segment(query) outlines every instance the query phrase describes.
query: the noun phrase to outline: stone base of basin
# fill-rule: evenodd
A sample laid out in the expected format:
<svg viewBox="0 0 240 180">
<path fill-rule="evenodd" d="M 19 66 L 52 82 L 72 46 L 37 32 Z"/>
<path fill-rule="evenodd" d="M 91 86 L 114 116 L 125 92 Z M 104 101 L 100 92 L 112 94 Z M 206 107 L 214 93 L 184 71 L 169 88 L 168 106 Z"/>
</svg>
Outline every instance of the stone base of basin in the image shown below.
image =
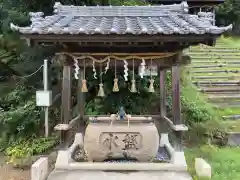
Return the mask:
<svg viewBox="0 0 240 180">
<path fill-rule="evenodd" d="M 116 172 L 96 171 L 75 170 L 74 171 L 64 170 L 54 170 L 49 176 L 47 180 L 94 180 L 98 179 L 111 180 L 136 180 L 134 179 L 140 180 L 144 180 L 148 179 L 155 180 L 192 180 L 191 176 L 185 171 L 185 172 L 164 171 L 151 171 L 153 172 L 148 171 L 128 172 L 129 173 L 121 172 Z"/>
<path fill-rule="evenodd" d="M 66 165 L 65 166 L 63 165 L 58 167 L 58 169 L 71 170 L 80 170 L 99 171 L 187 171 L 187 166 L 177 165 L 178 164 L 164 163 L 120 163 L 112 163 L 94 162 L 95 163 L 89 162 L 83 162 L 81 163 L 73 162 Z"/>
<path fill-rule="evenodd" d="M 105 160 L 114 158 L 135 159 L 141 162 L 147 162 L 152 159 L 156 157 L 159 145 L 159 136 L 158 131 L 154 123 L 138 123 L 130 122 L 130 125 L 126 120 L 126 123 L 116 121 L 112 124 L 106 123 L 90 123 L 87 127 L 85 132 L 84 141 L 84 149 L 88 157 L 88 159 L 96 162 L 100 162 Z"/>
</svg>

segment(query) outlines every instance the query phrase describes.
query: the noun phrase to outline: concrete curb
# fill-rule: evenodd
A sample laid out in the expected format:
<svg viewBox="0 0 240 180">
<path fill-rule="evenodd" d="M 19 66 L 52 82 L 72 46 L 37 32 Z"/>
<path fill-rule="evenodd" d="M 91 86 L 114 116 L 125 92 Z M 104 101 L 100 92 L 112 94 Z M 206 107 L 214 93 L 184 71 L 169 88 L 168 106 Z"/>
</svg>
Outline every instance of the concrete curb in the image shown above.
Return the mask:
<svg viewBox="0 0 240 180">
<path fill-rule="evenodd" d="M 38 159 L 31 167 L 31 180 L 45 180 L 47 178 L 48 172 L 48 158 L 46 157 L 42 157 Z"/>
</svg>

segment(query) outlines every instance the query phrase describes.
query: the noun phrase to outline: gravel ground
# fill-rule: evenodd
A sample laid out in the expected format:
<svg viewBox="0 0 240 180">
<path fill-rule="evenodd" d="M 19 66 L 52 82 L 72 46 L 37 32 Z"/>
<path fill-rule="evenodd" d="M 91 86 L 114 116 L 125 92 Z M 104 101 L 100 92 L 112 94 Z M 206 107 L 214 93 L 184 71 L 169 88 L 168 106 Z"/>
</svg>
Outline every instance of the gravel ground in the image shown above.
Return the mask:
<svg viewBox="0 0 240 180">
<path fill-rule="evenodd" d="M 0 180 L 30 180 L 30 169 L 21 169 L 13 168 L 12 165 L 6 163 L 6 159 L 1 153 L 0 155 Z"/>
<path fill-rule="evenodd" d="M 7 164 L 6 161 L 6 157 L 2 154 L 0 154 L 0 180 L 29 180 L 31 179 L 30 174 L 30 168 L 21 169 L 19 168 L 14 168 L 11 164 Z M 51 172 L 53 170 L 56 158 L 56 152 L 53 152 L 48 155 L 49 161 L 49 171 Z"/>
</svg>

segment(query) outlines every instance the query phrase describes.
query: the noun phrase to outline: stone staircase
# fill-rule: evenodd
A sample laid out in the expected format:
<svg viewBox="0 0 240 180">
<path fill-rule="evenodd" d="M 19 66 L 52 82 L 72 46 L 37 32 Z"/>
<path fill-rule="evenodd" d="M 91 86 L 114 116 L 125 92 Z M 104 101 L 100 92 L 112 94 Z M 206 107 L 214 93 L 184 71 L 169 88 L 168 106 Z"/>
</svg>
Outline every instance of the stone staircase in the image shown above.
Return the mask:
<svg viewBox="0 0 240 180">
<path fill-rule="evenodd" d="M 214 47 L 211 47 L 203 45 L 195 46 L 190 48 L 185 52 L 193 59 L 189 67 L 192 77 L 192 81 L 198 88 L 202 92 L 207 95 L 209 102 L 221 109 L 223 113 L 223 117 L 228 123 L 233 125 L 233 129 L 239 129 L 240 133 L 240 48 L 234 48 L 220 41 L 218 41 Z M 237 130 L 233 133 L 235 134 Z"/>
</svg>

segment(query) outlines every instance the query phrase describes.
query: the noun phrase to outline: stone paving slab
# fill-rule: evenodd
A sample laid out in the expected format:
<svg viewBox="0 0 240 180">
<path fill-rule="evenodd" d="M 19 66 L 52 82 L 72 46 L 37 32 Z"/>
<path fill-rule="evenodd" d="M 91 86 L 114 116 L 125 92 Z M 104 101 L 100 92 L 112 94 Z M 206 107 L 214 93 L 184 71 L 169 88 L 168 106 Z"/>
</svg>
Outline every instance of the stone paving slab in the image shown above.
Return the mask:
<svg viewBox="0 0 240 180">
<path fill-rule="evenodd" d="M 156 180 L 192 180 L 191 176 L 186 172 L 171 172 L 161 171 L 155 172 L 151 171 L 145 172 L 126 172 L 122 173 L 118 172 L 113 172 L 93 171 L 82 171 L 78 170 L 74 171 L 67 171 L 54 170 L 49 176 L 47 180 L 102 180 L 100 179 L 109 180 L 149 180 L 147 179 Z"/>
</svg>

